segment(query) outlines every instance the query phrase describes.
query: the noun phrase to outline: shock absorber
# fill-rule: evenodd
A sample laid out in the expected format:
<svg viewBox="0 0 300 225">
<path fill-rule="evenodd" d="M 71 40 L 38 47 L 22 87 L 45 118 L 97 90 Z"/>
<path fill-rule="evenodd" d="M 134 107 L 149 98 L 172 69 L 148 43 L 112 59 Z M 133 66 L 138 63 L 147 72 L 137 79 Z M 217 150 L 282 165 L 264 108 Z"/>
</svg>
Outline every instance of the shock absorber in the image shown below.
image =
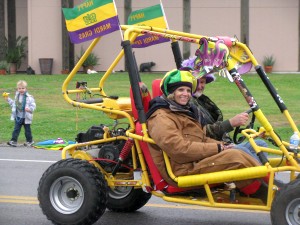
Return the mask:
<svg viewBox="0 0 300 225">
<path fill-rule="evenodd" d="M 113 176 L 117 173 L 121 165 L 127 158 L 130 152 L 134 142 L 135 141 L 131 138 L 129 138 L 126 142 L 121 151 L 119 156 L 118 161 L 113 170 L 112 173 Z"/>
</svg>

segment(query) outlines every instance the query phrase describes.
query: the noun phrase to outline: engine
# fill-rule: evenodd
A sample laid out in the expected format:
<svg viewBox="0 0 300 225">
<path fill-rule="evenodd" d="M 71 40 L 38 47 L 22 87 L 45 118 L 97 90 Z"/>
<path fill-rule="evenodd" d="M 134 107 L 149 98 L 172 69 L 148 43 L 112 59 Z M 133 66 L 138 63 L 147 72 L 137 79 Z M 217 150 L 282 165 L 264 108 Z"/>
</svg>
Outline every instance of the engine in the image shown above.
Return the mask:
<svg viewBox="0 0 300 225">
<path fill-rule="evenodd" d="M 83 133 L 83 132 L 77 134 L 77 137 L 74 139 L 79 143 L 87 142 L 95 140 L 102 139 L 104 134 L 104 129 L 105 125 L 101 124 L 99 126 L 95 126 L 95 125 L 89 128 L 87 132 Z"/>
<path fill-rule="evenodd" d="M 111 172 L 118 161 L 119 156 L 121 151 L 125 144 L 126 140 L 117 140 L 113 142 L 104 143 L 99 145 L 98 144 L 96 149 L 94 148 L 87 150 L 96 160 L 107 172 Z M 93 126 L 88 129 L 86 133 L 79 133 L 75 139 L 79 143 L 88 142 L 90 141 L 102 139 L 104 134 L 104 129 L 105 125 L 101 124 L 98 126 Z M 126 129 L 122 128 L 116 128 L 118 129 L 113 129 L 109 131 L 109 136 L 112 137 L 125 136 Z M 122 164 L 127 166 L 125 167 L 121 167 L 118 171 L 123 172 L 128 171 L 128 167 L 132 167 L 131 153 L 127 158 Z"/>
</svg>

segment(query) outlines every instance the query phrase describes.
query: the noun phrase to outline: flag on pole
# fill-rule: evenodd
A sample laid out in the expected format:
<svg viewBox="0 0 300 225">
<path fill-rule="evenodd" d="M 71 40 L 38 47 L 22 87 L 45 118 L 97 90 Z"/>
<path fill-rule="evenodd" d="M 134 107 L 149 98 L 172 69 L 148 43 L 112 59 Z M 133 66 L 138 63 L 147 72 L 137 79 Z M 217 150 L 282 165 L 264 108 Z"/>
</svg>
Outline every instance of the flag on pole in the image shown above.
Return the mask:
<svg viewBox="0 0 300 225">
<path fill-rule="evenodd" d="M 66 22 L 66 26 L 72 43 L 78 44 L 79 43 L 91 40 L 100 36 L 103 36 L 120 29 L 119 22 L 115 5 L 114 0 L 87 0 L 73 8 L 62 8 L 63 12 Z"/>
<path fill-rule="evenodd" d="M 150 26 L 160 28 L 168 29 L 167 21 L 164 12 L 163 8 L 161 4 L 158 4 L 153 6 L 134 11 L 129 15 L 128 20 L 128 25 L 146 26 Z M 161 43 L 170 41 L 170 39 L 157 36 L 155 36 L 144 34 L 146 35 L 140 35 L 137 37 L 132 45 L 133 48 L 142 48 Z"/>
</svg>

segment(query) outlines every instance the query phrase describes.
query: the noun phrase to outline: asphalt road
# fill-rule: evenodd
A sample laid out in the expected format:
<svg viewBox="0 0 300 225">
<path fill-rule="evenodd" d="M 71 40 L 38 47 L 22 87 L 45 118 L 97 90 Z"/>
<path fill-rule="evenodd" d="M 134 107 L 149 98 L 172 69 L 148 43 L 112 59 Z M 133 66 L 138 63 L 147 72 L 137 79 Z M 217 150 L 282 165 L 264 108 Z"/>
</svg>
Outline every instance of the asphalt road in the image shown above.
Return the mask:
<svg viewBox="0 0 300 225">
<path fill-rule="evenodd" d="M 0 225 L 50 225 L 52 223 L 46 219 L 39 207 L 37 197 L 37 189 L 39 180 L 45 170 L 53 163 L 61 158 L 61 152 L 57 151 L 41 150 L 32 148 L 20 147 L 15 148 L 2 145 L 0 147 Z M 135 213 L 116 213 L 108 211 L 99 219 L 96 225 L 113 224 L 143 225 L 166 224 L 179 225 L 184 224 L 197 225 L 271 225 L 270 217 L 268 212 L 256 211 L 236 210 L 209 208 L 170 203 L 164 201 L 156 197 L 152 197 L 146 205 Z"/>
</svg>

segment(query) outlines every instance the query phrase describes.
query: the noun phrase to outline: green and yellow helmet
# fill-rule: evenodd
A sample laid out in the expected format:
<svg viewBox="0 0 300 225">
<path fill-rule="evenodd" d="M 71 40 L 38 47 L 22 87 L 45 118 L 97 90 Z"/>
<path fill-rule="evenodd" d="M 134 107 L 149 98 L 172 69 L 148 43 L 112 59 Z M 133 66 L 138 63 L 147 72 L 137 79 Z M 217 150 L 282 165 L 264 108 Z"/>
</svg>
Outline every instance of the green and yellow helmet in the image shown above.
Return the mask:
<svg viewBox="0 0 300 225">
<path fill-rule="evenodd" d="M 167 72 L 165 76 L 163 78 L 160 84 L 161 91 L 167 96 L 175 91 L 178 87 L 183 86 L 187 86 L 191 88 L 192 92 L 193 93 L 194 93 L 197 87 L 197 81 L 190 71 L 183 71 L 175 69 L 174 70 Z"/>
</svg>

